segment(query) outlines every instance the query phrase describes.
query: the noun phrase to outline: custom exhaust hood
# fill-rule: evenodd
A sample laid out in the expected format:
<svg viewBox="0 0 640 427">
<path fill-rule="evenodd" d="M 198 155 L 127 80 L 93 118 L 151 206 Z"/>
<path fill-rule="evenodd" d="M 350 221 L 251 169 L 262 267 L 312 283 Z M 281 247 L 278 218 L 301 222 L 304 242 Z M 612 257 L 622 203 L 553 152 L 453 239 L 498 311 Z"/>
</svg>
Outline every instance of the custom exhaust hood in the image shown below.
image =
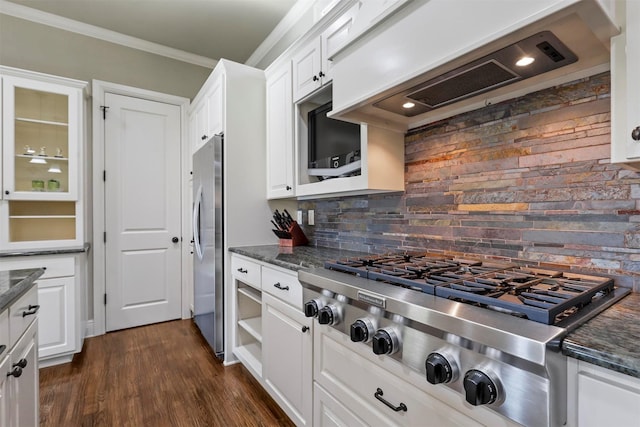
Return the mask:
<svg viewBox="0 0 640 427">
<path fill-rule="evenodd" d="M 608 70 L 610 66 L 609 39 L 619 31 L 610 18 L 612 11 L 600 0 L 540 0 L 536 2 L 512 1 L 446 1 L 435 0 L 427 1 L 416 0 L 387 22 L 387 28 L 379 28 L 333 58 L 333 110 L 330 116 L 350 121 L 370 123 L 402 131 L 535 91 Z M 439 24 L 438 19 L 446 21 L 447 12 L 457 25 Z M 513 8 L 494 13 L 489 8 L 509 5 Z M 517 9 L 537 6 L 538 10 L 522 11 Z"/>
</svg>

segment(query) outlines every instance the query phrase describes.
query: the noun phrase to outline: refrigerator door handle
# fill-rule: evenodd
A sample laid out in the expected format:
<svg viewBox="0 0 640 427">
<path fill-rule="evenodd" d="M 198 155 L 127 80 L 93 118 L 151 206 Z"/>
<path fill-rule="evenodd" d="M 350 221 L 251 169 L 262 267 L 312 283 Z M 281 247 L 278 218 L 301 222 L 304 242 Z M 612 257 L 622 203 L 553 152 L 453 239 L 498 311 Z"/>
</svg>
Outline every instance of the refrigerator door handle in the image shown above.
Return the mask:
<svg viewBox="0 0 640 427">
<path fill-rule="evenodd" d="M 194 246 L 195 252 L 199 260 L 202 261 L 203 257 L 203 253 L 200 240 L 200 228 L 199 224 L 200 218 L 200 210 L 202 202 L 202 185 L 200 185 L 197 191 L 196 196 L 194 203 L 193 210 L 193 226 Z"/>
</svg>

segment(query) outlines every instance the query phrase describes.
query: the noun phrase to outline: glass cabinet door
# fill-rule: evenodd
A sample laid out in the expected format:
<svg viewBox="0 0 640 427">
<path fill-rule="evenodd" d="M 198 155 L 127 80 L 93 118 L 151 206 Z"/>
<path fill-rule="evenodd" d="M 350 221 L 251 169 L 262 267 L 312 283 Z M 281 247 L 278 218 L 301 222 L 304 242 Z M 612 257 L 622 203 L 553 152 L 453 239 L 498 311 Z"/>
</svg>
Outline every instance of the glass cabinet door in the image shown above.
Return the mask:
<svg viewBox="0 0 640 427">
<path fill-rule="evenodd" d="M 3 198 L 7 200 L 76 200 L 78 185 L 77 180 L 79 129 L 78 119 L 81 97 L 77 89 L 14 77 L 3 77 Z"/>
</svg>

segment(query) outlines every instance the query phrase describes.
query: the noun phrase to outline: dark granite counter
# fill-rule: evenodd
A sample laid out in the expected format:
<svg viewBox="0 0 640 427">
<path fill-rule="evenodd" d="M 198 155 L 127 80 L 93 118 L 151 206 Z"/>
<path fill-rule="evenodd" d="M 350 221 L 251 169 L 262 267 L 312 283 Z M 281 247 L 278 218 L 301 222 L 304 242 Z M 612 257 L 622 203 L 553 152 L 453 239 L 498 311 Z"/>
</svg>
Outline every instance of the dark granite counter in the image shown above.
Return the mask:
<svg viewBox="0 0 640 427">
<path fill-rule="evenodd" d="M 640 293 L 631 293 L 615 305 L 603 312 L 568 335 L 563 342 L 562 350 L 565 355 L 632 376 L 640 378 Z"/>
<path fill-rule="evenodd" d="M 232 252 L 272 264 L 295 271 L 305 268 L 319 267 L 323 266 L 325 261 L 338 258 L 357 255 L 361 255 L 363 253 L 330 248 L 305 246 L 289 247 L 281 247 L 277 245 L 236 247 L 228 249 Z"/>
<path fill-rule="evenodd" d="M 35 281 L 44 273 L 44 269 L 24 269 L 18 270 L 0 271 L 0 313 L 6 309 L 16 300 L 28 291 L 33 286 Z"/>
<path fill-rule="evenodd" d="M 563 342 L 562 350 L 565 355 L 632 376 L 640 378 L 640 292 L 631 294 L 568 335 Z M 304 246 L 291 248 L 283 248 L 275 245 L 230 248 L 231 252 L 296 271 L 305 268 L 322 266 L 326 260 L 356 255 L 362 253 L 329 248 Z"/>
<path fill-rule="evenodd" d="M 0 251 L 0 258 L 27 256 L 49 255 L 68 254 L 88 252 L 90 248 L 90 243 L 86 243 L 81 246 L 58 248 L 41 249 L 25 250 L 8 250 Z"/>
</svg>

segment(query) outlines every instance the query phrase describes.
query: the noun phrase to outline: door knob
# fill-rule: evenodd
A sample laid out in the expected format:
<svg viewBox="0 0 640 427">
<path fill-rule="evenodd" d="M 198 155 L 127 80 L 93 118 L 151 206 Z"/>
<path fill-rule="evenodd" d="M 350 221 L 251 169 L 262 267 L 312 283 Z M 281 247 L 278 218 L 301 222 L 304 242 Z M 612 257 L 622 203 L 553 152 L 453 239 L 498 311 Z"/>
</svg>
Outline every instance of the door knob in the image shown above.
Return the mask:
<svg viewBox="0 0 640 427">
<path fill-rule="evenodd" d="M 177 237 L 173 237 L 172 240 L 173 243 L 177 243 L 179 242 L 179 238 Z"/>
</svg>

